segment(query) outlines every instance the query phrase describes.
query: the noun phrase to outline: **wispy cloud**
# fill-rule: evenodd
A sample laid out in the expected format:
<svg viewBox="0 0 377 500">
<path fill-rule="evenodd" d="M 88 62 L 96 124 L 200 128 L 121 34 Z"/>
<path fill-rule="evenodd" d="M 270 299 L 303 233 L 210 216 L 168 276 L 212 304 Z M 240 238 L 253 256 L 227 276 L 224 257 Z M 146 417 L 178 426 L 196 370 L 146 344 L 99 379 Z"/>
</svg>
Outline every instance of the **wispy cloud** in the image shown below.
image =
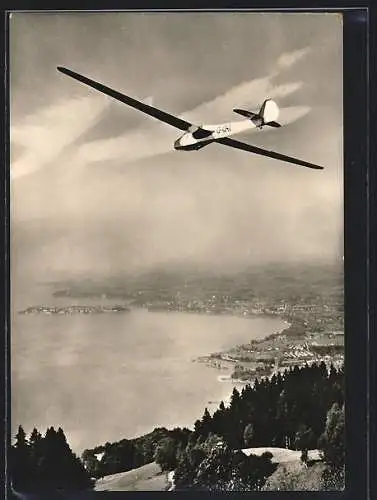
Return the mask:
<svg viewBox="0 0 377 500">
<path fill-rule="evenodd" d="M 78 149 L 76 159 L 81 164 L 86 164 L 96 162 L 121 159 L 122 164 L 133 161 L 144 159 L 166 153 L 173 150 L 173 138 L 177 136 L 177 132 L 163 125 L 158 124 L 151 130 L 145 131 L 144 129 L 140 129 L 130 132 L 119 137 L 89 142 L 84 144 Z"/>
<path fill-rule="evenodd" d="M 290 106 L 292 107 L 287 107 L 280 109 L 279 122 L 283 125 L 287 125 L 296 121 L 300 119 L 306 115 L 311 111 L 311 106 Z"/>
<path fill-rule="evenodd" d="M 295 64 L 306 56 L 311 52 L 311 48 L 310 47 L 306 47 L 301 49 L 294 51 L 284 53 L 279 57 L 278 62 L 278 66 L 281 68 L 285 68 L 283 69 L 289 68 Z"/>
<path fill-rule="evenodd" d="M 122 135 L 118 137 L 85 143 L 78 149 L 77 158 L 80 164 L 109 160 L 121 159 L 123 164 L 132 161 L 153 157 L 173 150 L 172 144 L 178 133 L 165 125 L 156 124 L 153 128 L 147 130 L 139 129 Z M 232 116 L 232 109 L 236 106 L 242 106 L 256 111 L 266 97 L 277 99 L 285 97 L 299 90 L 304 85 L 302 81 L 286 83 L 274 86 L 268 77 L 245 82 L 232 88 L 225 93 L 212 100 L 203 103 L 197 107 L 181 115 L 183 119 L 197 124 L 210 123 L 217 123 L 238 118 Z M 294 122 L 310 112 L 311 108 L 307 106 L 280 109 L 281 123 L 286 124 Z"/>
<path fill-rule="evenodd" d="M 15 179 L 31 173 L 43 167 L 57 157 L 67 146 L 71 144 L 97 121 L 109 102 L 90 96 L 85 98 L 66 100 L 42 109 L 32 115 L 27 117 L 22 124 L 11 126 L 11 143 L 20 145 L 25 148 L 25 153 L 11 165 L 11 178 Z"/>
<path fill-rule="evenodd" d="M 21 124 L 12 124 L 11 133 L 11 141 L 13 146 L 23 146 L 23 153 L 11 164 L 11 178 L 15 179 L 31 173 L 46 166 L 63 152 L 65 148 L 74 142 L 95 124 L 99 122 L 110 100 L 92 95 L 86 98 L 66 100 L 39 110 L 34 114 L 25 118 Z M 75 153 L 76 164 L 84 165 L 97 161 L 114 160 L 121 159 L 123 163 L 134 161 L 166 153 L 172 150 L 172 144 L 177 134 L 173 129 L 155 122 L 146 128 L 141 128 L 117 137 L 83 143 Z M 266 97 L 281 99 L 298 91 L 303 85 L 303 81 L 294 81 L 276 85 L 272 82 L 279 72 L 276 71 L 267 76 L 244 82 L 231 88 L 224 93 L 182 114 L 183 118 L 197 124 L 222 122 L 232 120 L 232 109 L 236 106 L 242 106 L 256 111 Z M 282 54 L 276 62 L 281 69 L 290 67 L 308 54 L 310 48 L 304 48 L 299 50 Z M 281 113 L 282 123 L 289 124 L 311 111 L 309 105 L 293 108 L 282 108 Z M 153 105 L 154 98 L 150 96 L 143 101 Z"/>
<path fill-rule="evenodd" d="M 245 82 L 233 87 L 225 93 L 208 102 L 203 103 L 196 108 L 188 112 L 184 113 L 183 118 L 197 123 L 201 123 L 216 120 L 221 120 L 225 121 L 231 119 L 231 110 L 235 107 L 242 106 L 257 110 L 266 97 L 277 99 L 285 97 L 301 88 L 304 82 L 293 82 L 275 86 L 273 85 L 271 75 L 263 78 L 255 79 Z"/>
</svg>

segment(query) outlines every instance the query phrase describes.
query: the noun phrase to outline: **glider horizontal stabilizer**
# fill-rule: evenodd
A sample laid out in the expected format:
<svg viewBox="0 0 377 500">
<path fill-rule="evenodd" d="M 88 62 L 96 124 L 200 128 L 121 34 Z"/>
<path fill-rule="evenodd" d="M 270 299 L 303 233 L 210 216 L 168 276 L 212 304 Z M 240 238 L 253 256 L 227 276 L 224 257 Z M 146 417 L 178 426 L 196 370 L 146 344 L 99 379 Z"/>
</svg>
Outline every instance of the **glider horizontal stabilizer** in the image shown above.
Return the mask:
<svg viewBox="0 0 377 500">
<path fill-rule="evenodd" d="M 251 120 L 255 119 L 261 119 L 261 115 L 247 110 L 236 108 L 232 110 L 234 111 L 234 112 Z M 281 127 L 281 125 L 275 121 L 270 121 L 263 124 L 265 125 L 277 128 Z"/>
<path fill-rule="evenodd" d="M 238 149 L 257 154 L 275 159 L 309 168 L 316 169 L 324 169 L 324 167 L 298 159 L 291 157 L 275 152 L 267 150 L 262 149 L 252 145 L 238 141 L 229 137 L 217 139 L 215 142 Z"/>
<path fill-rule="evenodd" d="M 233 111 L 238 114 L 250 119 L 254 118 L 259 117 L 259 115 L 255 113 L 250 111 L 237 108 L 236 107 Z"/>
<path fill-rule="evenodd" d="M 174 127 L 184 131 L 186 131 L 193 125 L 186 121 L 145 103 L 139 101 L 112 89 L 100 83 L 90 79 L 71 70 L 64 67 L 57 67 L 58 71 L 71 77 L 93 88 L 98 91 L 103 93 L 123 103 L 147 114 Z"/>
<path fill-rule="evenodd" d="M 271 121 L 267 123 L 264 125 L 270 126 L 276 128 L 280 128 L 281 126 L 281 124 L 275 121 Z"/>
</svg>

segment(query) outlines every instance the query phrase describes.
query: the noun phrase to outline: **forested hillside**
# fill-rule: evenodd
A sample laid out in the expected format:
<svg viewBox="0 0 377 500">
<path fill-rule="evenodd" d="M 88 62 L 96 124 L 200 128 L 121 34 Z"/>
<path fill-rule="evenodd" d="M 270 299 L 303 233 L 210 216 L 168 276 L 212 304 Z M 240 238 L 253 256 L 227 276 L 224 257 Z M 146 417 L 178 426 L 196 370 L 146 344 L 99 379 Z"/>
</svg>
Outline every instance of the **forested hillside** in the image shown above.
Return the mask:
<svg viewBox="0 0 377 500">
<path fill-rule="evenodd" d="M 212 416 L 206 408 L 203 416 L 194 423 L 193 430 L 177 428 L 172 430 L 157 428 L 149 434 L 133 439 L 124 439 L 85 450 L 80 460 L 72 453 L 62 430 L 47 429 L 44 438 L 35 428 L 28 439 L 21 426 L 16 437 L 16 442 L 12 447 L 12 474 L 14 488 L 25 491 L 84 489 L 90 487 L 95 479 L 133 469 L 155 461 L 160 465 L 163 471 L 174 471 L 174 483 L 177 490 L 189 489 L 222 491 L 233 490 L 261 490 L 269 477 L 274 478 L 267 484 L 269 490 L 273 484 L 278 489 L 277 481 L 283 482 L 281 470 L 274 475 L 277 465 L 271 461 L 272 456 L 269 452 L 258 456 L 242 453 L 244 448 L 273 447 L 301 450 L 301 461 L 307 467 L 311 466 L 307 450 L 319 448 L 324 462 L 321 471 L 321 489 L 341 488 L 344 477 L 344 369 L 327 368 L 324 362 L 301 368 L 295 367 L 281 374 L 255 381 L 254 385 L 247 385 L 240 391 L 234 388 L 229 406 L 222 402 Z"/>
<path fill-rule="evenodd" d="M 176 487 L 216 489 L 215 478 L 209 471 L 213 467 L 215 471 L 223 463 L 223 479 L 219 489 L 253 489 L 260 486 L 275 469 L 268 456 L 250 457 L 236 451 L 244 448 L 266 446 L 280 447 L 301 450 L 304 462 L 309 449 L 321 448 L 324 459 L 332 469 L 341 470 L 344 464 L 344 370 L 331 367 L 328 372 L 325 363 L 300 368 L 296 367 L 281 374 L 274 375 L 269 379 L 256 380 L 253 386 L 247 384 L 240 392 L 234 388 L 229 407 L 222 402 L 212 416 L 206 408 L 201 419 L 195 422 L 193 432 L 186 429 L 156 429 L 148 435 L 132 440 L 124 440 L 85 451 L 82 457 L 91 475 L 97 477 L 131 469 L 155 460 L 160 464 L 163 470 L 175 470 Z M 207 470 L 206 478 L 202 478 L 203 468 Z M 257 474 L 251 481 L 252 471 Z"/>
</svg>

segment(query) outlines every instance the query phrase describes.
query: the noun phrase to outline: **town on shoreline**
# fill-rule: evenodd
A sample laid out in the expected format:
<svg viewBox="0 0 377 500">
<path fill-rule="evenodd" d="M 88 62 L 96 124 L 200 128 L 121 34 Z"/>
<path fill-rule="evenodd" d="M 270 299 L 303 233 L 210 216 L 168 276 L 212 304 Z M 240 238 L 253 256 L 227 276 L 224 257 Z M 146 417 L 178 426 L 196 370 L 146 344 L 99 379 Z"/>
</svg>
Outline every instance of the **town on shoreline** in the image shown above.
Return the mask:
<svg viewBox="0 0 377 500">
<path fill-rule="evenodd" d="M 20 314 L 26 315 L 31 314 L 44 314 L 48 315 L 57 314 L 63 315 L 82 314 L 92 314 L 111 313 L 128 312 L 129 308 L 123 305 L 114 305 L 110 306 L 96 305 L 71 305 L 63 307 L 42 305 L 37 306 L 32 306 L 18 312 Z"/>
<path fill-rule="evenodd" d="M 131 279 L 106 280 L 102 282 L 90 281 L 57 283 L 53 297 L 76 300 L 99 299 L 99 304 L 90 306 L 76 305 L 61 307 L 35 306 L 19 312 L 23 314 L 41 313 L 48 314 L 90 314 L 127 312 L 134 308 L 140 308 L 153 312 L 180 312 L 213 315 L 230 315 L 246 318 L 267 316 L 283 319 L 287 327 L 260 340 L 253 340 L 243 345 L 235 346 L 227 351 L 210 353 L 195 360 L 231 374 L 230 379 L 240 382 L 250 382 L 257 377 L 268 376 L 295 365 L 300 366 L 323 361 L 328 365 L 341 366 L 344 361 L 344 325 L 343 270 L 341 266 L 334 265 L 294 266 L 290 268 L 275 268 L 259 269 L 232 276 L 205 276 L 201 274 L 157 272 Z M 122 302 L 122 305 L 103 305 L 104 300 Z"/>
<path fill-rule="evenodd" d="M 117 474 L 139 474 L 143 467 L 153 462 L 160 447 L 169 442 L 174 458 L 173 471 L 180 471 L 187 448 L 178 433 L 198 435 L 200 439 L 210 433 L 208 439 L 218 434 L 232 453 L 240 447 L 239 442 L 247 446 L 246 451 L 268 449 L 300 454 L 300 475 L 308 472 L 311 483 L 321 485 L 327 461 L 307 461 L 309 449 L 318 451 L 330 415 L 341 423 L 344 416 L 343 396 L 344 338 L 343 276 L 342 269 L 312 267 L 298 272 L 262 272 L 225 279 L 184 279 L 175 281 L 168 276 L 150 276 L 135 282 L 99 283 L 87 282 L 57 283 L 53 296 L 73 304 L 88 302 L 97 305 L 36 306 L 25 309 L 21 314 L 93 314 L 109 312 L 126 312 L 136 308 L 151 312 L 235 316 L 247 321 L 252 318 L 272 317 L 280 321 L 280 329 L 261 339 L 248 341 L 222 352 L 213 352 L 191 361 L 205 364 L 220 371 L 219 380 L 229 381 L 234 388 L 228 401 L 208 401 L 208 405 L 217 404 L 218 408 L 210 413 L 206 407 L 202 419 L 195 421 L 194 430 L 157 428 L 147 434 L 131 439 L 125 439 L 84 450 L 81 457 L 81 463 L 90 476 L 97 479 L 98 490 L 102 489 L 101 476 L 112 477 Z M 291 473 L 283 468 L 270 476 L 271 486 L 266 489 L 279 489 L 285 479 L 291 480 Z M 260 410 L 260 401 L 255 402 L 253 398 L 256 393 L 263 394 L 264 408 Z M 320 394 L 332 394 L 329 407 Z M 290 401 L 293 397 L 296 401 L 292 408 L 279 402 Z M 305 387 L 297 400 L 295 387 Z M 212 443 L 208 452 L 212 457 L 217 449 Z M 297 425 L 285 427 L 288 418 Z M 119 452 L 126 458 L 123 464 L 119 462 Z M 284 412 L 276 419 L 277 407 Z M 250 320 L 250 338 L 254 323 Z M 237 385 L 243 385 L 242 391 L 237 390 Z M 51 427 L 47 432 L 52 435 L 54 431 Z M 237 413 L 242 406 L 244 414 Z M 255 382 L 264 379 L 260 385 Z M 110 305 L 116 302 L 123 305 Z"/>
</svg>

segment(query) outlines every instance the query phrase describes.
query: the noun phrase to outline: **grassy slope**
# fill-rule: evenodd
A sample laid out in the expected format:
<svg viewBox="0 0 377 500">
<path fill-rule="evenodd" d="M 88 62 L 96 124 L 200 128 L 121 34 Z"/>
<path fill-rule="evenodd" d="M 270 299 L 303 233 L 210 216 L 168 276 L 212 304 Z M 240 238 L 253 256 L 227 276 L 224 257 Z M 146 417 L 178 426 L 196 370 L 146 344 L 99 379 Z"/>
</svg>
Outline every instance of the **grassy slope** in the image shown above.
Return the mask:
<svg viewBox="0 0 377 500">
<path fill-rule="evenodd" d="M 308 458 L 312 465 L 306 466 L 300 461 L 301 452 L 299 451 L 282 448 L 264 447 L 241 450 L 247 455 L 251 454 L 260 455 L 265 452 L 271 452 L 273 455 L 272 462 L 278 464 L 276 471 L 268 478 L 263 488 L 264 491 L 319 491 L 324 489 L 324 486 L 322 477 L 325 466 L 320 460 L 320 452 L 317 450 L 309 450 L 308 454 Z"/>
<path fill-rule="evenodd" d="M 95 486 L 95 491 L 164 491 L 169 487 L 169 483 L 167 479 L 167 474 L 162 472 L 160 467 L 154 462 L 135 469 L 125 472 L 107 476 L 102 479 L 98 480 Z"/>
<path fill-rule="evenodd" d="M 267 480 L 263 488 L 264 491 L 319 491 L 324 489 L 322 475 L 325 468 L 324 464 L 319 462 L 312 465 L 313 466 L 306 467 L 299 461 L 279 464 L 277 469 Z"/>
<path fill-rule="evenodd" d="M 255 448 L 251 448 L 243 449 L 242 452 L 247 455 L 253 454 L 259 456 L 265 452 L 269 452 L 273 454 L 272 463 L 278 463 L 299 462 L 301 455 L 301 451 L 292 450 L 284 448 L 272 447 L 259 447 Z M 320 455 L 318 450 L 308 450 L 308 460 L 320 460 Z"/>
<path fill-rule="evenodd" d="M 271 452 L 273 455 L 272 461 L 279 464 L 278 468 L 266 483 L 266 489 L 280 490 L 287 489 L 296 489 L 317 490 L 320 483 L 320 477 L 323 470 L 323 466 L 320 462 L 307 469 L 300 461 L 301 452 L 283 448 L 263 447 L 253 448 L 241 450 L 247 455 L 251 454 L 260 455 L 267 451 Z M 133 470 L 104 477 L 96 482 L 95 491 L 164 491 L 168 490 L 170 485 L 167 474 L 163 473 L 157 464 L 154 462 Z M 315 460 L 318 459 L 318 450 L 309 450 L 309 459 Z"/>
</svg>

